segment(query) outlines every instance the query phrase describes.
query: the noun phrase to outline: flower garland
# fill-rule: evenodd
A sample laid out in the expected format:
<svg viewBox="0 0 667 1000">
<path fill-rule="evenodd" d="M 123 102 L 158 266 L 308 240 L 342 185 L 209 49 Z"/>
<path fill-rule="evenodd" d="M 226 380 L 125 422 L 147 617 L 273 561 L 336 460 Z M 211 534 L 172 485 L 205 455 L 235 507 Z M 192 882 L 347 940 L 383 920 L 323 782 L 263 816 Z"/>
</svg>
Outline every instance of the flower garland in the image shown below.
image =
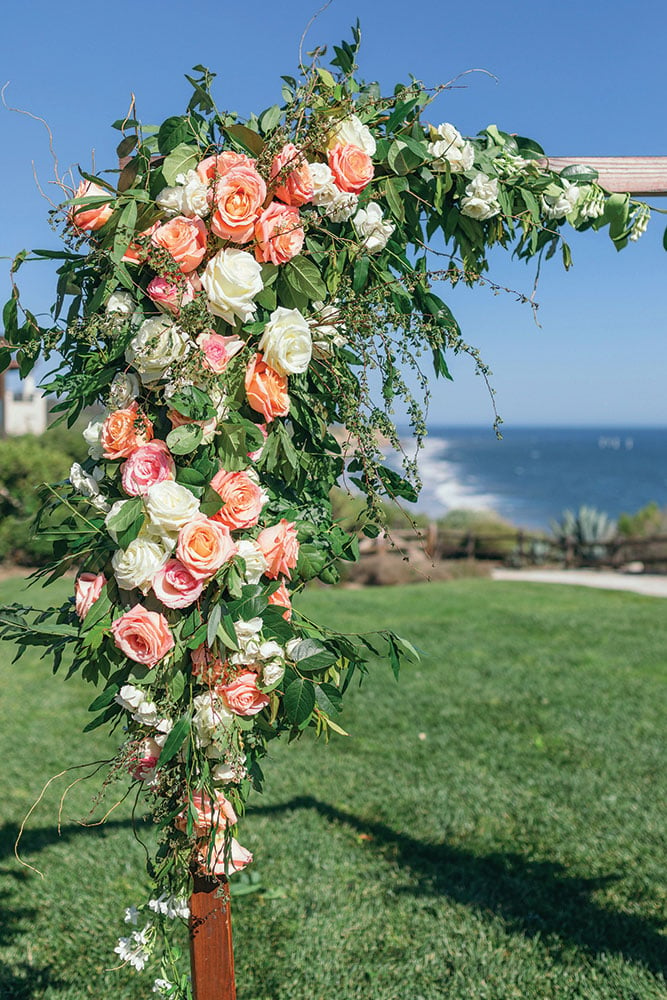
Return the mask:
<svg viewBox="0 0 667 1000">
<path fill-rule="evenodd" d="M 368 534 L 377 533 L 377 496 L 416 498 L 415 469 L 408 464 L 404 478 L 381 463 L 376 431 L 399 443 L 390 416 L 395 398 L 403 398 L 418 438 L 423 432 L 423 415 L 403 380 L 401 364 L 414 364 L 426 390 L 418 358 L 428 350 L 438 375 L 448 376 L 445 351 L 470 351 L 447 305 L 433 290 L 434 281 L 485 281 L 487 247 L 499 243 L 523 257 L 569 251 L 560 227 L 608 228 L 619 248 L 642 233 L 648 217 L 645 205 L 601 190 L 591 170 L 552 173 L 538 144 L 490 127 L 471 140 L 450 124 L 423 125 L 420 115 L 435 95 L 418 83 L 397 87 L 389 98 L 355 78 L 357 31 L 337 49 L 331 72 L 314 63 L 300 82 L 284 77 L 283 102 L 244 123 L 215 107 L 209 90 L 213 75 L 199 66 L 187 112 L 151 129 L 124 118 L 117 185 L 86 173 L 61 213 L 65 251 L 34 253 L 61 261 L 53 326 L 44 329 L 21 303 L 17 287 L 5 309 L 6 335 L 24 374 L 56 348 L 63 360 L 45 387 L 63 399 L 57 406 L 72 423 L 86 405 L 103 402 L 107 413 L 84 430 L 90 459 L 73 465 L 67 483 L 44 488 L 41 521 L 55 539 L 50 579 L 77 565 L 73 602 L 43 614 L 15 605 L 3 612 L 0 631 L 24 648 L 38 643 L 99 687 L 90 726 L 120 727 L 123 737 L 110 772 L 127 775 L 146 793 L 159 833 L 159 847 L 149 866 L 156 897 L 125 914 L 132 928 L 144 910 L 149 922 L 118 941 L 119 958 L 140 970 L 153 952 L 166 956 L 154 991 L 170 997 L 187 996 L 187 979 L 170 963 L 169 922 L 186 916 L 191 873 L 198 869 L 219 877 L 241 871 L 253 858 L 235 837 L 249 792 L 262 786 L 261 762 L 270 741 L 282 735 L 344 733 L 337 720 L 350 678 L 377 655 L 388 657 L 395 672 L 415 649 L 390 631 L 351 637 L 317 625 L 292 609 L 292 592 L 309 579 L 337 580 L 337 561 L 357 558 L 358 543 L 333 521 L 329 492 L 344 471 L 369 498 Z M 346 462 L 330 426 L 338 423 L 354 443 Z M 438 233 L 445 269 L 431 270 L 429 242 Z M 371 370 L 379 372 L 383 405 L 372 402 Z"/>
</svg>

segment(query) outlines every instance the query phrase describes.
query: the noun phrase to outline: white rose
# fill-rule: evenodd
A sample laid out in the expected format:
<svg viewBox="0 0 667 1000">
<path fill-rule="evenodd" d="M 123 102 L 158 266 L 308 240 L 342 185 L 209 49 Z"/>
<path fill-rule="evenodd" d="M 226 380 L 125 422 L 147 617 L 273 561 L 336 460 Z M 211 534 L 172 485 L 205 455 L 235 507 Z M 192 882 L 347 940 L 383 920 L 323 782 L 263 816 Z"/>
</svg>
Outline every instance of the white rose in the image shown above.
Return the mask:
<svg viewBox="0 0 667 1000">
<path fill-rule="evenodd" d="M 340 191 L 330 203 L 325 208 L 325 214 L 335 223 L 347 221 L 353 215 L 357 208 L 358 204 L 358 195 Z"/>
<path fill-rule="evenodd" d="M 133 720 L 143 725 L 149 726 L 153 727 L 159 718 L 156 703 L 148 701 L 143 701 L 132 715 Z"/>
<path fill-rule="evenodd" d="M 312 340 L 309 326 L 307 321 L 298 309 L 289 309 L 279 306 L 272 314 L 264 330 L 258 346 L 267 364 L 281 375 L 301 373 L 307 370 L 312 354 Z"/>
<path fill-rule="evenodd" d="M 236 665 L 244 665 L 255 662 L 258 657 L 261 644 L 260 634 L 263 622 L 261 618 L 255 618 L 248 621 L 239 621 L 234 623 L 235 630 L 239 646 L 239 650 L 231 654 L 230 661 Z"/>
<path fill-rule="evenodd" d="M 188 340 L 184 332 L 165 316 L 160 316 L 145 320 L 127 348 L 125 354 L 126 359 L 139 371 L 143 383 L 148 384 L 159 380 L 170 365 L 185 354 L 188 346 Z"/>
<path fill-rule="evenodd" d="M 361 246 L 366 249 L 368 253 L 379 253 L 385 248 L 390 237 L 395 229 L 395 225 L 384 219 L 382 210 L 376 202 L 370 202 L 366 209 L 360 209 L 354 217 L 353 224 L 357 232 L 362 238 Z"/>
<path fill-rule="evenodd" d="M 498 178 L 490 178 L 482 173 L 477 173 L 466 187 L 465 195 L 460 204 L 462 214 L 483 221 L 497 215 L 500 211 L 500 206 L 497 200 L 498 190 Z"/>
<path fill-rule="evenodd" d="M 155 742 L 159 747 L 163 747 L 170 732 L 173 727 L 173 721 L 168 718 L 159 718 L 155 724 L 157 731 L 153 738 Z"/>
<path fill-rule="evenodd" d="M 89 474 L 84 471 L 80 464 L 75 462 L 71 467 L 69 475 L 70 482 L 76 491 L 81 495 L 87 498 L 95 507 L 106 512 L 110 509 L 106 499 L 101 493 L 98 482 L 104 475 L 103 471 L 97 467 L 93 470 L 93 475 Z"/>
<path fill-rule="evenodd" d="M 115 576 L 119 586 L 123 589 L 130 590 L 137 586 L 145 595 L 150 588 L 153 577 L 166 564 L 169 554 L 162 545 L 146 538 L 137 537 L 124 549 L 117 550 L 112 558 L 112 564 Z"/>
<path fill-rule="evenodd" d="M 460 201 L 461 213 L 477 220 L 482 221 L 491 218 L 499 213 L 500 207 L 498 203 L 494 202 L 488 202 L 482 199 L 471 197 L 465 197 Z"/>
<path fill-rule="evenodd" d="M 220 251 L 209 261 L 201 277 L 203 286 L 207 294 L 209 311 L 232 325 L 239 319 L 244 323 L 254 316 L 256 309 L 254 298 L 264 289 L 260 265 L 250 253 L 239 249 L 229 248 Z"/>
<path fill-rule="evenodd" d="M 244 581 L 249 584 L 257 584 L 263 574 L 268 568 L 268 564 L 260 548 L 254 541 L 246 539 L 241 539 L 237 544 L 237 554 L 244 560 L 245 566 Z"/>
<path fill-rule="evenodd" d="M 285 669 L 285 665 L 282 661 L 275 659 L 264 664 L 262 672 L 262 687 L 267 688 L 275 686 L 283 677 Z"/>
<path fill-rule="evenodd" d="M 199 511 L 199 501 L 184 485 L 171 481 L 162 481 L 150 487 L 147 492 L 145 503 L 147 512 L 152 525 L 162 532 L 172 534 L 177 532 L 186 524 L 194 520 Z"/>
<path fill-rule="evenodd" d="M 329 150 L 339 144 L 356 146 L 360 148 L 371 157 L 376 153 L 376 142 L 369 128 L 361 122 L 358 116 L 351 114 L 337 124 L 336 129 L 328 144 Z"/>
<path fill-rule="evenodd" d="M 257 617 L 249 620 L 241 620 L 234 622 L 234 627 L 239 644 L 243 644 L 249 640 L 255 638 L 261 631 L 263 624 L 261 617 Z"/>
<path fill-rule="evenodd" d="M 176 178 L 177 183 L 182 185 L 180 201 L 182 215 L 189 217 L 205 218 L 209 213 L 210 209 L 208 198 L 208 187 L 203 183 L 195 170 L 190 170 L 185 174 L 179 174 Z"/>
<path fill-rule="evenodd" d="M 129 711 L 136 711 L 139 707 L 146 699 L 146 695 L 142 690 L 130 685 L 123 685 L 115 696 L 114 701 Z"/>
<path fill-rule="evenodd" d="M 166 187 L 157 195 L 155 200 L 157 205 L 168 215 L 177 216 L 183 214 L 182 207 L 182 187 Z"/>
<path fill-rule="evenodd" d="M 192 720 L 192 725 L 200 744 L 207 744 L 211 742 L 218 727 L 228 727 L 232 721 L 233 715 L 224 705 L 221 699 L 210 691 L 194 698 L 193 705 L 195 709 Z"/>
<path fill-rule="evenodd" d="M 328 164 L 318 162 L 308 163 L 313 185 L 313 194 L 312 203 L 318 206 L 327 206 L 335 199 L 339 192 L 334 180 L 333 174 Z"/>
<path fill-rule="evenodd" d="M 93 421 L 91 420 L 83 432 L 83 437 L 88 447 L 88 453 L 90 457 L 96 461 L 100 460 L 103 456 L 103 450 L 100 442 L 100 438 L 103 425 L 103 421 Z"/>
<path fill-rule="evenodd" d="M 474 149 L 471 143 L 463 139 L 459 131 L 450 123 L 443 123 L 436 128 L 431 130 L 433 140 L 428 145 L 428 152 L 434 158 L 431 167 L 434 171 L 444 170 L 447 162 L 452 173 L 463 172 L 472 168 L 474 160 Z"/>
<path fill-rule="evenodd" d="M 130 292 L 122 290 L 117 290 L 112 293 L 107 302 L 106 307 L 106 313 L 111 319 L 114 327 L 120 328 L 126 321 L 132 317 L 138 308 L 136 301 Z"/>
<path fill-rule="evenodd" d="M 140 395 L 140 383 L 138 378 L 134 373 L 117 372 L 111 384 L 110 389 L 109 398 L 112 409 L 124 409 L 130 406 L 133 401 Z"/>
<path fill-rule="evenodd" d="M 542 198 L 542 207 L 546 214 L 550 218 L 557 218 L 565 216 L 571 213 L 575 209 L 580 196 L 580 189 L 565 178 L 561 178 L 561 183 L 564 187 L 563 190 L 553 194 L 545 194 Z"/>
<path fill-rule="evenodd" d="M 223 783 L 229 783 L 237 780 L 236 772 L 233 766 L 229 763 L 225 762 L 217 765 L 212 769 L 212 777 L 214 782 Z"/>
<path fill-rule="evenodd" d="M 490 202 L 497 199 L 498 191 L 498 182 L 497 178 L 491 178 L 480 172 L 475 175 L 466 187 L 465 194 L 470 197 L 477 198 Z"/>
</svg>

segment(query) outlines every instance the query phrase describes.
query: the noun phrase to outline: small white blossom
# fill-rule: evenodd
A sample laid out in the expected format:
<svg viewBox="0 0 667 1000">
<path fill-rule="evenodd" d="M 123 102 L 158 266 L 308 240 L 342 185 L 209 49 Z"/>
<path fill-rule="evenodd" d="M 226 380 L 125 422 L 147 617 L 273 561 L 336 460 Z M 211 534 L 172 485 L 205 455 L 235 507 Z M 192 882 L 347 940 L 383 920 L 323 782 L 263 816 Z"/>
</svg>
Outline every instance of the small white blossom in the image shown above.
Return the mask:
<svg viewBox="0 0 667 1000">
<path fill-rule="evenodd" d="M 139 910 L 133 905 L 125 909 L 125 915 L 124 920 L 126 923 L 130 923 L 136 926 L 139 913 Z"/>
<path fill-rule="evenodd" d="M 580 189 L 565 178 L 561 178 L 559 182 L 563 185 L 563 189 L 553 194 L 546 194 L 542 196 L 542 208 L 548 218 L 560 218 L 568 215 L 576 208 L 580 195 Z"/>
<path fill-rule="evenodd" d="M 100 440 L 103 425 L 103 421 L 95 421 L 91 420 L 83 432 L 83 437 L 85 442 L 88 447 L 88 454 L 93 460 L 98 461 L 103 457 L 103 451 Z"/>
<path fill-rule="evenodd" d="M 650 209 L 644 205 L 639 208 L 634 217 L 628 237 L 630 241 L 637 241 L 647 229 L 650 217 Z"/>
<path fill-rule="evenodd" d="M 169 980 L 158 978 L 154 982 L 152 990 L 153 993 L 165 994 L 169 990 L 171 989 L 173 984 Z"/>
<path fill-rule="evenodd" d="M 148 906 L 153 912 L 165 916 L 169 919 L 181 918 L 186 919 L 191 915 L 186 898 L 177 897 L 164 893 L 157 898 L 149 900 Z"/>
<path fill-rule="evenodd" d="M 497 178 L 491 178 L 481 172 L 475 175 L 465 189 L 465 197 L 461 199 L 461 210 L 462 214 L 481 221 L 491 218 L 500 212 L 500 206 L 497 200 L 498 190 L 498 183 Z"/>
</svg>

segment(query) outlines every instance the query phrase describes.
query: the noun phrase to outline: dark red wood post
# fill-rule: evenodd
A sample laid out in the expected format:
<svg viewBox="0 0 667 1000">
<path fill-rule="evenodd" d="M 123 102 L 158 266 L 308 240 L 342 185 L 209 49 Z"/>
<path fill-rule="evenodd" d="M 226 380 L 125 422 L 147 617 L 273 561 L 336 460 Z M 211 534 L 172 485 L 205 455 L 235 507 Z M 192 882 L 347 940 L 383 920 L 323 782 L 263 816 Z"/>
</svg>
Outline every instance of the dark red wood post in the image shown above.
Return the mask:
<svg viewBox="0 0 667 1000">
<path fill-rule="evenodd" d="M 205 875 L 195 874 L 192 894 L 190 898 L 190 916 L 189 923 L 192 984 L 194 1000 L 236 1000 L 232 936 L 231 909 L 227 879 L 216 879 Z"/>
</svg>

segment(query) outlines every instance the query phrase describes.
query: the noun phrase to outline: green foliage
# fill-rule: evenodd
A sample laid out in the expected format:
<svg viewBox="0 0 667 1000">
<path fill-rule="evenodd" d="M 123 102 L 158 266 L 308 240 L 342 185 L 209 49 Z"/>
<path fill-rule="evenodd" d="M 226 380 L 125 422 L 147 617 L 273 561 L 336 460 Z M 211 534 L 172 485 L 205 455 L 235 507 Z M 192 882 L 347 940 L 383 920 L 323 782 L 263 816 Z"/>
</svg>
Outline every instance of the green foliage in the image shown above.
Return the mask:
<svg viewBox="0 0 667 1000">
<path fill-rule="evenodd" d="M 632 514 L 622 513 L 618 517 L 617 528 L 619 535 L 629 537 L 645 537 L 664 533 L 667 528 L 667 513 L 654 501 L 652 501 Z"/>
</svg>

